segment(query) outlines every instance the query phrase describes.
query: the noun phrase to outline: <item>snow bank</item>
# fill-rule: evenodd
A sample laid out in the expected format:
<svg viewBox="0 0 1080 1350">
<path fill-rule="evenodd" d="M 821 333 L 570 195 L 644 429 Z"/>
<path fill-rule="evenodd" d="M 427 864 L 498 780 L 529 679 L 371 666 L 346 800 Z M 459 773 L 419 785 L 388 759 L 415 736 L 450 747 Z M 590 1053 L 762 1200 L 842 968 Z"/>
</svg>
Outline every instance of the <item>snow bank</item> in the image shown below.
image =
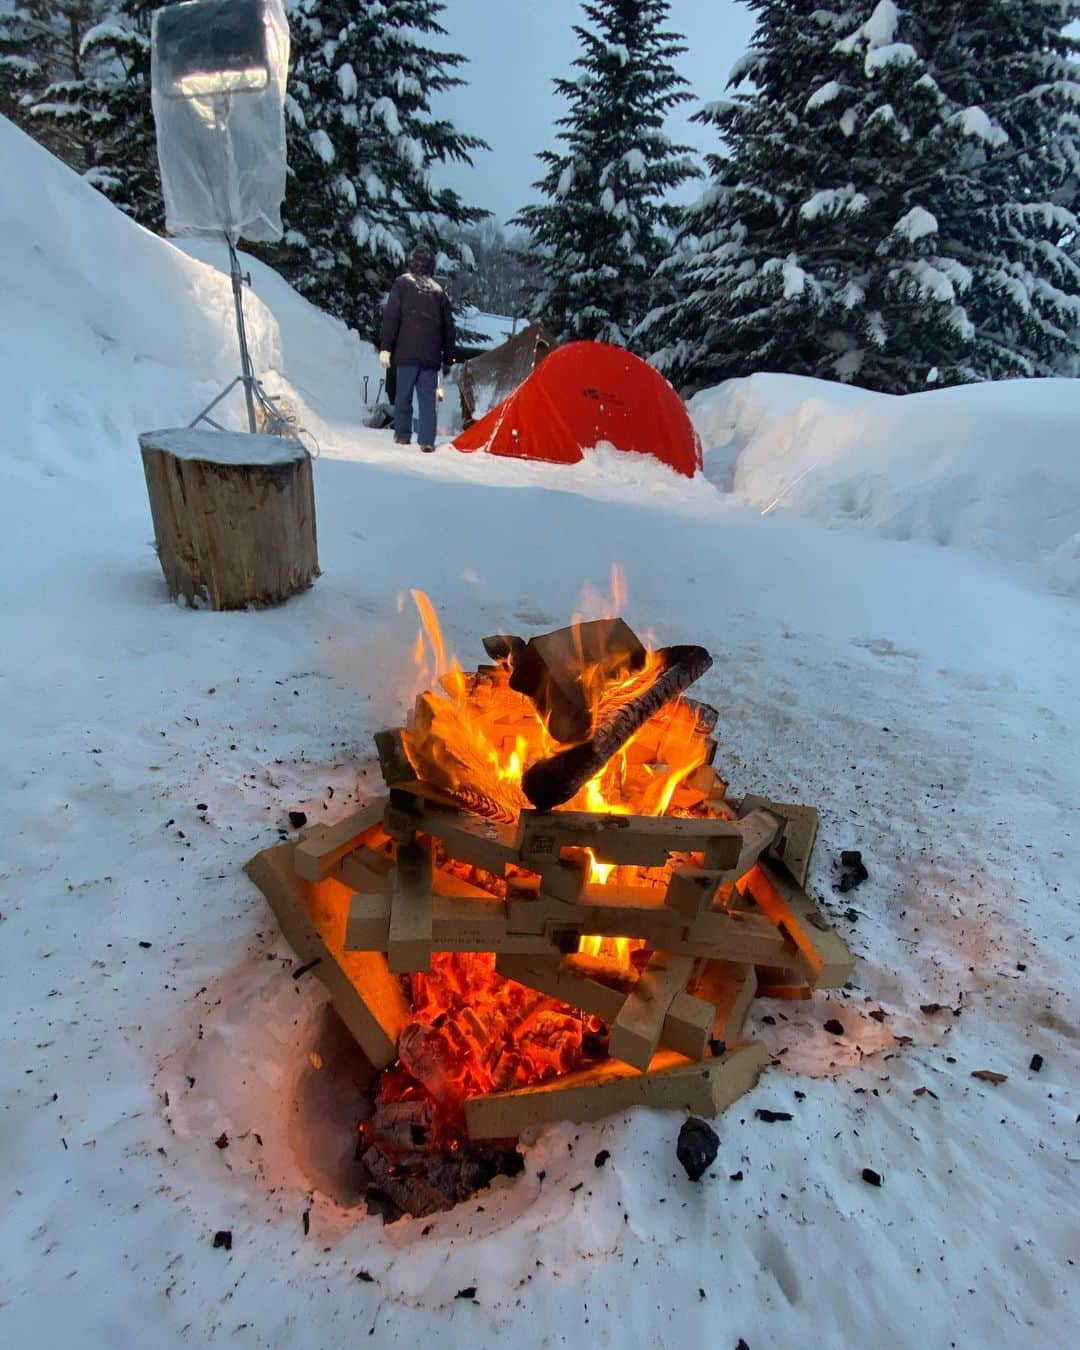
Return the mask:
<svg viewBox="0 0 1080 1350">
<path fill-rule="evenodd" d="M 897 397 L 795 376 L 757 375 L 699 393 L 689 406 L 705 448 L 705 472 L 712 482 L 765 513 L 795 513 L 833 525 L 857 522 L 890 539 L 917 539 L 974 550 L 1021 566 L 1032 580 L 1052 591 L 1080 596 L 1080 381 L 1060 380 L 1000 382 Z"/>
<path fill-rule="evenodd" d="M 186 424 L 239 370 L 232 295 L 224 244 L 185 241 L 186 252 L 136 225 L 86 183 L 8 121 L 0 117 L 0 182 L 18 187 L 0 194 L 0 369 L 14 396 L 5 400 L 5 457 L 32 472 L 83 474 L 101 454 L 137 455 L 137 434 L 149 427 Z M 363 413 L 362 375 L 378 370 L 374 353 L 343 325 L 310 306 L 270 269 L 245 257 L 255 284 L 244 297 L 248 334 L 256 369 L 304 421 L 323 428 L 323 418 L 358 421 Z M 243 401 L 238 396 L 225 418 L 240 427 Z"/>
</svg>

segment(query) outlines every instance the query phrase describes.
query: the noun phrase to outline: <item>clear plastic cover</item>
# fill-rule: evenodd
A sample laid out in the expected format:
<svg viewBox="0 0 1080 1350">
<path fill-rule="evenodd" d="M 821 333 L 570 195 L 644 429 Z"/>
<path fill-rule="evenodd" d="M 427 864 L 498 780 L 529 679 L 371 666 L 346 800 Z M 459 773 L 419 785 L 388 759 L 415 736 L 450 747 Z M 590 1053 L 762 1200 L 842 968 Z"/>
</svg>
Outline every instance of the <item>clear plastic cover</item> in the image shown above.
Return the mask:
<svg viewBox="0 0 1080 1350">
<path fill-rule="evenodd" d="M 151 73 L 152 97 L 168 232 L 175 235 L 202 234 L 269 242 L 282 238 L 280 209 L 286 186 L 286 150 L 284 105 L 289 59 L 289 31 L 282 0 L 191 0 L 157 10 L 153 16 Z"/>
</svg>

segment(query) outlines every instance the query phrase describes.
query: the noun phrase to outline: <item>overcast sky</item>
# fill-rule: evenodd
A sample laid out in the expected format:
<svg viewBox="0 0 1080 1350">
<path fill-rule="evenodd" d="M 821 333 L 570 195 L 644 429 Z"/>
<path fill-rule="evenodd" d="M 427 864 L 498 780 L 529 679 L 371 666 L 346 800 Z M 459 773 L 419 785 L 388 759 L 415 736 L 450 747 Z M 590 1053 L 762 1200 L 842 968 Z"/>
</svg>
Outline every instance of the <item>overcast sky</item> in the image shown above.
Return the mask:
<svg viewBox="0 0 1080 1350">
<path fill-rule="evenodd" d="M 581 18 L 581 0 L 449 0 L 441 21 L 448 30 L 448 47 L 470 58 L 464 73 L 469 85 L 441 98 L 434 107 L 463 130 L 482 136 L 493 149 L 477 156 L 476 168 L 458 167 L 438 173 L 439 180 L 456 188 L 470 203 L 487 208 L 504 220 L 532 198 L 531 184 L 540 174 L 535 153 L 554 144 L 554 122 L 566 109 L 552 88 L 553 78 L 569 74 L 579 48 L 571 26 Z M 753 27 L 748 9 L 738 0 L 671 0 L 672 28 L 686 37 L 689 49 L 680 62 L 681 73 L 688 79 L 696 101 L 672 115 L 670 131 L 677 139 L 701 149 L 715 149 L 715 136 L 687 120 L 698 104 L 721 97 L 729 70 L 747 46 Z"/>
</svg>

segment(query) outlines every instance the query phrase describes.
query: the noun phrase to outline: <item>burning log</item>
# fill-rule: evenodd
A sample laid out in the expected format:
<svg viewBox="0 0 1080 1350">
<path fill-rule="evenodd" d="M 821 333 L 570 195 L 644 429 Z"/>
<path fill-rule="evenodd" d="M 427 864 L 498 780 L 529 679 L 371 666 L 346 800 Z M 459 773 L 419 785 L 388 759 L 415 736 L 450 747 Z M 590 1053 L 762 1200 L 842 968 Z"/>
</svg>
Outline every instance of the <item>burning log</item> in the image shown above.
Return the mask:
<svg viewBox="0 0 1080 1350">
<path fill-rule="evenodd" d="M 692 646 L 673 646 L 656 653 L 663 660 L 663 670 L 647 690 L 634 696 L 608 714 L 586 741 L 531 765 L 522 776 L 522 787 L 530 802 L 539 809 L 550 810 L 567 802 L 604 768 L 609 761 L 645 723 L 692 684 L 711 667 L 712 658 L 704 648 Z"/>
<path fill-rule="evenodd" d="M 533 638 L 526 644 L 520 637 L 500 636 L 483 640 L 488 655 L 511 666 L 510 688 L 529 697 L 535 703 L 552 737 L 561 743 L 571 743 L 589 735 L 592 728 L 594 702 L 587 684 L 599 685 L 621 679 L 644 668 L 648 656 L 645 647 L 621 618 L 587 621 Z"/>
</svg>

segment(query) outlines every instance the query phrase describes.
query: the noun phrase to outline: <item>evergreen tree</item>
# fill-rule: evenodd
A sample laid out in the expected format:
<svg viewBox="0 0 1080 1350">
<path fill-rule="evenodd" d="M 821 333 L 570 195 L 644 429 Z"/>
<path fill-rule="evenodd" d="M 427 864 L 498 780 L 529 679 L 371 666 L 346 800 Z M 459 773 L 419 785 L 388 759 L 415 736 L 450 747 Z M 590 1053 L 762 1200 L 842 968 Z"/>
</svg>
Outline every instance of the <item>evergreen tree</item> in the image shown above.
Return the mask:
<svg viewBox="0 0 1080 1350">
<path fill-rule="evenodd" d="M 456 239 L 464 266 L 452 279 L 448 289 L 453 301 L 463 306 L 473 306 L 486 313 L 514 317 L 522 317 L 529 308 L 529 296 L 539 282 L 538 269 L 528 249 L 526 237 L 519 230 L 509 235 L 491 218 L 474 225 L 461 227 L 450 236 Z"/>
<path fill-rule="evenodd" d="M 81 136 L 89 148 L 88 180 L 121 209 L 143 225 L 161 232 L 165 222 L 156 149 L 156 135 L 150 95 L 150 21 L 158 0 L 117 0 L 109 19 L 94 26 L 82 39 L 80 53 L 84 68 L 72 78 L 52 82 L 32 108 L 42 123 L 69 129 Z"/>
<path fill-rule="evenodd" d="M 76 168 L 86 168 L 88 147 L 76 128 L 62 124 L 46 124 L 33 116 L 33 107 L 51 82 L 83 78 L 82 42 L 86 34 L 101 19 L 107 0 L 14 0 L 9 12 L 0 13 L 0 113 L 43 141 L 51 151 Z"/>
<path fill-rule="evenodd" d="M 686 147 L 671 144 L 663 129 L 671 109 L 692 98 L 672 62 L 686 50 L 680 37 L 668 31 L 669 0 L 593 0 L 582 7 L 591 27 L 574 27 L 583 51 L 574 64 L 578 76 L 554 82 L 571 109 L 559 122 L 561 148 L 540 154 L 547 171 L 535 186 L 547 200 L 522 209 L 517 222 L 529 230 L 532 250 L 544 276 L 533 296 L 533 311 L 561 338 L 589 338 L 624 344 L 649 308 L 653 274 L 668 250 L 678 212 L 664 198 L 697 172 Z"/>
<path fill-rule="evenodd" d="M 1076 217 L 1080 90 L 1073 62 L 1079 45 L 1062 31 L 1080 12 L 1076 0 L 909 0 L 902 10 L 891 0 L 850 0 L 825 10 L 818 0 L 747 0 L 759 17 L 754 44 L 731 81 L 751 80 L 753 91 L 704 109 L 698 119 L 718 128 L 731 153 L 709 157 L 711 182 L 701 201 L 687 213 L 668 275 L 677 297 L 646 320 L 641 332 L 660 366 L 678 383 L 700 385 L 758 370 L 779 370 L 847 380 L 899 393 L 934 383 L 1051 374 L 1075 353 L 1080 291 Z"/>
<path fill-rule="evenodd" d="M 484 213 L 467 207 L 455 191 L 435 187 L 429 174 L 433 166 L 449 161 L 471 162 L 471 152 L 487 146 L 430 113 L 430 96 L 464 83 L 456 73 L 466 58 L 428 45 L 446 34 L 437 19 L 445 6 L 435 0 L 294 0 L 290 13 L 293 66 L 287 110 L 290 174 L 285 210 L 287 256 L 283 265 L 294 285 L 313 302 L 342 318 L 366 338 L 374 335 L 384 298 L 411 245 L 421 238 L 440 252 L 440 271 L 456 265 L 446 227 L 480 219 Z"/>
</svg>

